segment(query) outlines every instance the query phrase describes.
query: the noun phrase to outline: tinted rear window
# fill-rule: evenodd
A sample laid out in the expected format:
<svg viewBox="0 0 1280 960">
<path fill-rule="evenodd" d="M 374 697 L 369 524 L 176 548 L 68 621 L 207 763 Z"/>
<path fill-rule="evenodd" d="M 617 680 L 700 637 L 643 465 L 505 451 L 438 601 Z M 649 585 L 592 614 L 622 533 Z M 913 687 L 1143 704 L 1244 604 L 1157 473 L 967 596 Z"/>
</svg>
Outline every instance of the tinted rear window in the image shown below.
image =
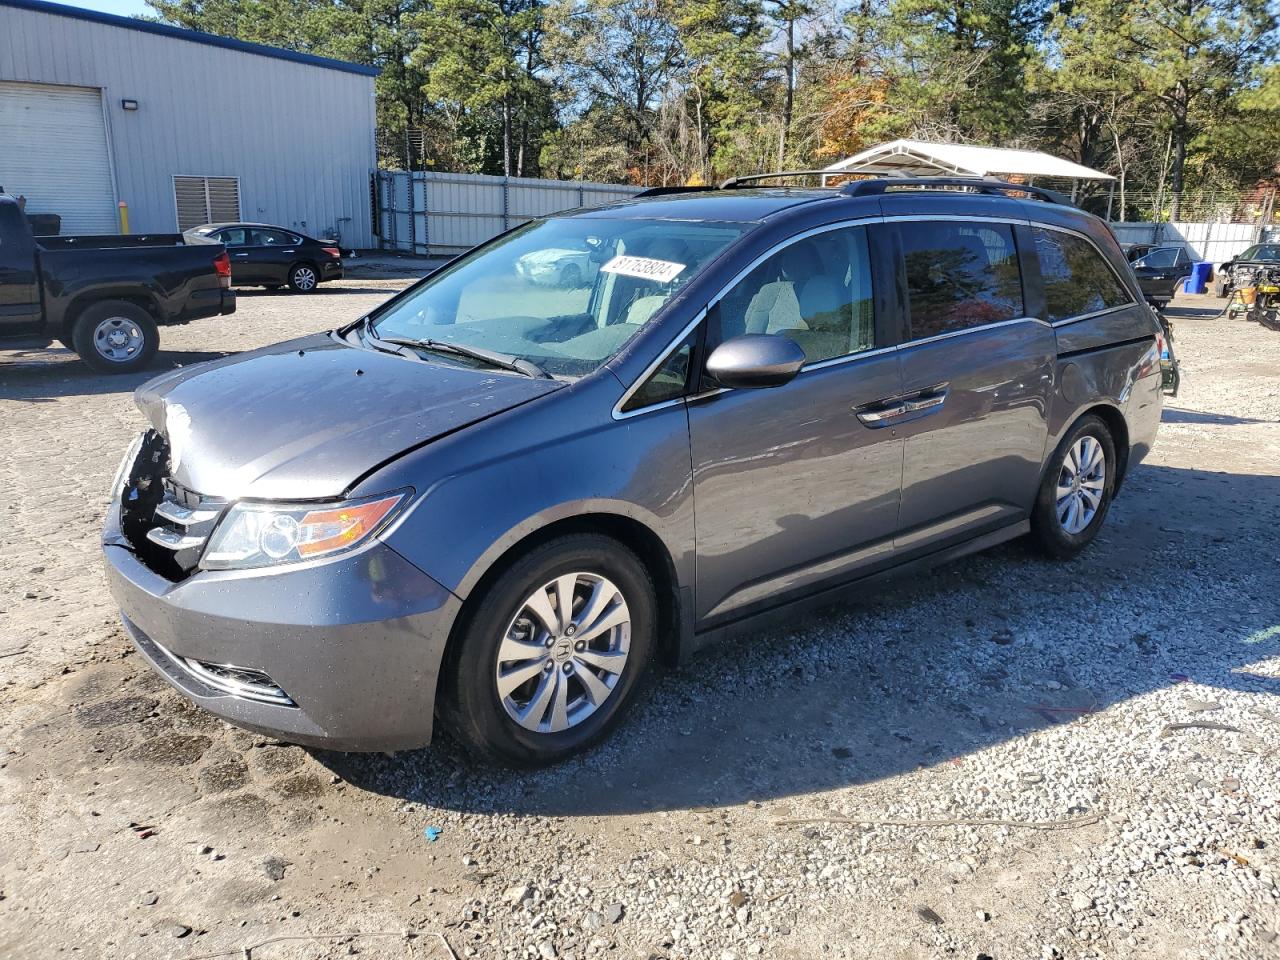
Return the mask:
<svg viewBox="0 0 1280 960">
<path fill-rule="evenodd" d="M 932 221 L 899 223 L 898 227 L 904 264 L 911 338 L 920 339 L 1024 316 L 1021 276 L 1011 227 L 1007 224 Z"/>
<path fill-rule="evenodd" d="M 1076 235 L 1037 227 L 1032 229 L 1046 298 L 1047 318 L 1051 323 L 1124 305 L 1133 300 L 1107 262 L 1089 241 Z"/>
</svg>

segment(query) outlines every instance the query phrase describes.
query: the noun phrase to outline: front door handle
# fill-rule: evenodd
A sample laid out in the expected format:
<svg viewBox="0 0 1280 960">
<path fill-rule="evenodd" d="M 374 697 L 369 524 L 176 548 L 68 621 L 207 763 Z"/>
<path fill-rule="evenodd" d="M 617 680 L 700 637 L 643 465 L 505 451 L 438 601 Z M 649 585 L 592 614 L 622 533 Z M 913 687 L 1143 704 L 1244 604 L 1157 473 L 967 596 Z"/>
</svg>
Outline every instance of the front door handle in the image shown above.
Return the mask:
<svg viewBox="0 0 1280 960">
<path fill-rule="evenodd" d="M 247 253 L 237 253 L 233 255 L 237 258 L 246 258 L 250 255 Z"/>
</svg>

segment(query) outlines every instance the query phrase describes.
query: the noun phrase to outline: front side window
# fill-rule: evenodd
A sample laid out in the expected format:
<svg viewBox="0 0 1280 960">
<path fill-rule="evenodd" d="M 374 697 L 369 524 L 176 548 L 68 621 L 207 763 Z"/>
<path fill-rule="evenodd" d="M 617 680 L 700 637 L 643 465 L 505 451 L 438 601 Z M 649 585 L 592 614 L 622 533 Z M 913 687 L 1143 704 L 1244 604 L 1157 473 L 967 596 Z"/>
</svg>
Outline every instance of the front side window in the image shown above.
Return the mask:
<svg viewBox="0 0 1280 960">
<path fill-rule="evenodd" d="M 865 227 L 857 226 L 827 231 L 796 241 L 763 261 L 718 302 L 708 315 L 708 349 L 742 334 L 779 334 L 794 340 L 803 350 L 809 363 L 840 357 L 875 347 L 875 336 L 870 264 Z"/>
<path fill-rule="evenodd" d="M 1180 252 L 1179 248 L 1168 247 L 1170 248 L 1158 248 L 1150 252 L 1134 263 L 1135 267 L 1143 267 L 1157 269 L 1165 269 L 1172 268 L 1178 265 L 1180 258 Z"/>
<path fill-rule="evenodd" d="M 898 223 L 911 339 L 922 339 L 1025 316 L 1020 270 L 1011 227 L 1007 224 L 934 221 Z"/>
<path fill-rule="evenodd" d="M 1048 321 L 1055 322 L 1125 305 L 1133 300 L 1114 272 L 1098 251 L 1088 240 L 1076 235 L 1037 227 L 1032 229 L 1044 289 Z"/>
<path fill-rule="evenodd" d="M 243 246 L 247 244 L 247 231 L 243 228 L 232 228 L 221 231 L 216 237 L 222 243 L 229 246 Z"/>
<path fill-rule="evenodd" d="M 568 218 L 536 221 L 518 229 L 433 274 L 427 281 L 373 315 L 373 328 L 378 337 L 436 341 L 498 352 L 533 362 L 552 376 L 578 377 L 591 372 L 615 355 L 724 249 L 744 232 L 740 224 L 639 219 Z M 442 362 L 453 362 L 457 357 L 441 355 Z"/>
<path fill-rule="evenodd" d="M 673 351 L 630 397 L 622 409 L 629 411 L 678 398 L 685 393 L 688 382 L 695 335 L 690 335 Z"/>
</svg>

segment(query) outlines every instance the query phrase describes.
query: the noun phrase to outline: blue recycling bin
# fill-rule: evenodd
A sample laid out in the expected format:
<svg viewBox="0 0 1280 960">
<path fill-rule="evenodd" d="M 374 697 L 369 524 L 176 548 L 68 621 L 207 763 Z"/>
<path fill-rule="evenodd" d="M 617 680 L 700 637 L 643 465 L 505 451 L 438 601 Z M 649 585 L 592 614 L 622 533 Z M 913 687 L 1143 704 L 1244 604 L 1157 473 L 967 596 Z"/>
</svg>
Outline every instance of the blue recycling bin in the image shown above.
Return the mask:
<svg viewBox="0 0 1280 960">
<path fill-rule="evenodd" d="M 1212 262 L 1194 262 L 1191 273 L 1184 282 L 1183 292 L 1194 294 L 1204 294 L 1207 289 L 1209 280 L 1212 270 Z"/>
</svg>

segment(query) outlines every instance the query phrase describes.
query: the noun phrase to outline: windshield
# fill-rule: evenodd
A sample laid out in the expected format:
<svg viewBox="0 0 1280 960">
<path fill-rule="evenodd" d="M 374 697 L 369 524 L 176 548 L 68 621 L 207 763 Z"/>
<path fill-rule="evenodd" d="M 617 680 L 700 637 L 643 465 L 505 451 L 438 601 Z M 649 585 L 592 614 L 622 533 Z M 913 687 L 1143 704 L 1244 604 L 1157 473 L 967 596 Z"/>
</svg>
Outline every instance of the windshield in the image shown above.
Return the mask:
<svg viewBox="0 0 1280 960">
<path fill-rule="evenodd" d="M 630 219 L 573 219 L 540 220 L 517 230 L 435 274 L 405 298 L 374 315 L 372 327 L 378 338 L 426 340 L 501 353 L 532 362 L 553 376 L 577 377 L 587 374 L 607 361 L 640 331 L 671 298 L 744 231 L 738 224 Z M 454 353 L 441 353 L 443 362 L 477 363 Z"/>
<path fill-rule="evenodd" d="M 1256 244 L 1245 250 L 1237 259 L 1243 261 L 1259 261 L 1280 260 L 1280 245 L 1272 244 Z"/>
</svg>

